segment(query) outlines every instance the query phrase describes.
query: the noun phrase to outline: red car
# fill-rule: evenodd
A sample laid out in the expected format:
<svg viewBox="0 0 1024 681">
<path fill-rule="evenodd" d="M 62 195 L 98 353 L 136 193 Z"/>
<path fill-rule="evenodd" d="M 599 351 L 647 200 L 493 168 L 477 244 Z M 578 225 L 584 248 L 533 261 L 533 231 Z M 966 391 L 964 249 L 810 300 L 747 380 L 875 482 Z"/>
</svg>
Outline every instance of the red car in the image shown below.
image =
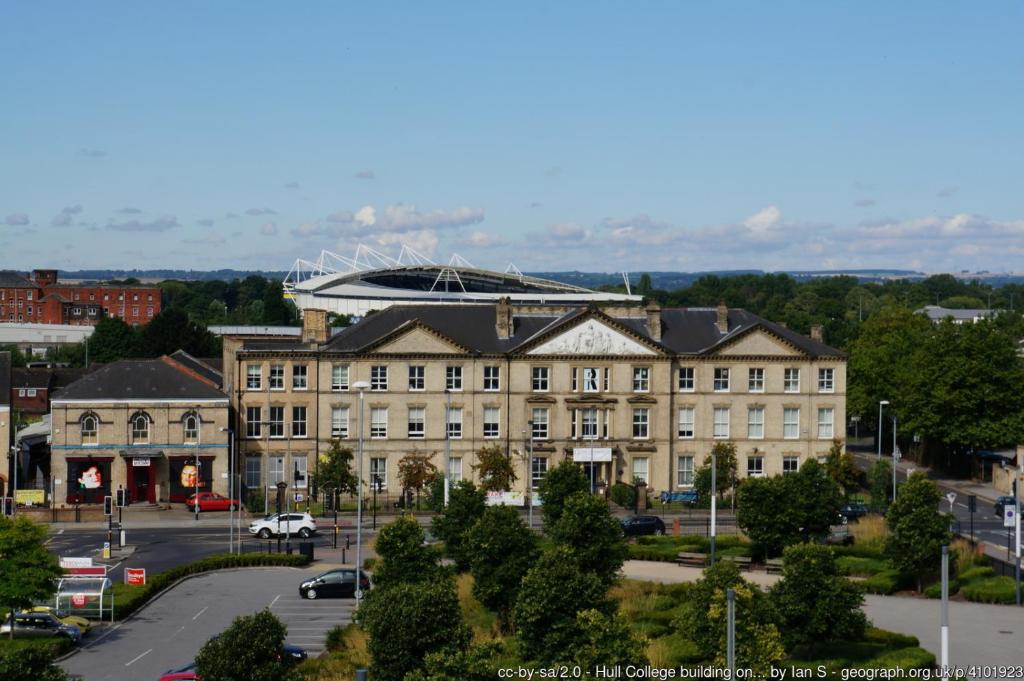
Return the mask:
<svg viewBox="0 0 1024 681">
<path fill-rule="evenodd" d="M 186 504 L 189 510 L 195 510 L 197 496 L 198 498 L 198 509 L 200 512 L 207 511 L 237 510 L 241 504 L 237 499 L 233 500 L 217 493 L 207 492 L 201 492 L 197 495 L 192 495 L 186 500 Z"/>
</svg>

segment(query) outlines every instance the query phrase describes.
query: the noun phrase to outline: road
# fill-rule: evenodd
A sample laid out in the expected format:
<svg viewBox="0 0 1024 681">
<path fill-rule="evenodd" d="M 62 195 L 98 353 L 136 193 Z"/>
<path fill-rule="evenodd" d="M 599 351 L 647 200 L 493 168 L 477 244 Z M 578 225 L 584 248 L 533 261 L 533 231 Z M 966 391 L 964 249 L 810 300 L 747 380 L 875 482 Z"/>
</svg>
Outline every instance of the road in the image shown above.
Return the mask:
<svg viewBox="0 0 1024 681">
<path fill-rule="evenodd" d="M 268 608 L 288 626 L 287 642 L 304 647 L 312 657 L 323 651 L 326 634 L 332 627 L 350 623 L 354 603 L 352 599 L 304 600 L 298 596 L 298 585 L 306 579 L 323 571 L 323 567 L 309 569 L 273 568 L 251 568 L 206 574 L 182 582 L 124 623 L 96 632 L 97 636 L 60 664 L 65 670 L 88 681 L 152 681 L 169 669 L 186 665 L 210 637 L 223 631 L 236 616 Z"/>
</svg>

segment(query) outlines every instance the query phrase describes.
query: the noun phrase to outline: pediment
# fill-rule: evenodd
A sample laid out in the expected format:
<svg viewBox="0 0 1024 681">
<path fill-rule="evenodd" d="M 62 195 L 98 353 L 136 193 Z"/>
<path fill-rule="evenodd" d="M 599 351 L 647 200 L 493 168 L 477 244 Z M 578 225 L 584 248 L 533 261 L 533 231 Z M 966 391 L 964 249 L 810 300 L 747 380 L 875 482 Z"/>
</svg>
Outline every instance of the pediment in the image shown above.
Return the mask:
<svg viewBox="0 0 1024 681">
<path fill-rule="evenodd" d="M 465 349 L 425 327 L 417 325 L 411 327 L 378 345 L 372 349 L 372 353 L 387 354 L 465 354 Z"/>
<path fill-rule="evenodd" d="M 713 354 L 721 356 L 750 356 L 769 357 L 773 356 L 788 357 L 805 354 L 801 350 L 781 339 L 761 329 L 755 329 L 726 344 Z"/>
<path fill-rule="evenodd" d="M 590 318 L 548 339 L 528 351 L 527 355 L 572 355 L 595 356 L 618 355 L 633 356 L 658 354 L 654 349 L 621 331 L 612 327 L 598 319 Z"/>
</svg>

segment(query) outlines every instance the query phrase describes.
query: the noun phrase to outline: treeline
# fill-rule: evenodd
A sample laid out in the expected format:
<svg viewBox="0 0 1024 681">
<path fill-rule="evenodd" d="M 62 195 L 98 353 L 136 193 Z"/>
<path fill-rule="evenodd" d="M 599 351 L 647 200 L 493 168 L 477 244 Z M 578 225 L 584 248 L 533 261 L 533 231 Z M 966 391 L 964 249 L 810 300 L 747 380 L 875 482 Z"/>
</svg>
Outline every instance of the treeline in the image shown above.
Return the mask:
<svg viewBox="0 0 1024 681">
<path fill-rule="evenodd" d="M 191 320 L 204 326 L 226 324 L 251 325 L 293 325 L 299 323 L 298 309 L 283 297 L 283 288 L 280 280 L 251 275 L 244 279 L 195 281 L 166 280 L 158 284 L 161 290 L 164 309 L 176 308 L 185 311 Z"/>
</svg>

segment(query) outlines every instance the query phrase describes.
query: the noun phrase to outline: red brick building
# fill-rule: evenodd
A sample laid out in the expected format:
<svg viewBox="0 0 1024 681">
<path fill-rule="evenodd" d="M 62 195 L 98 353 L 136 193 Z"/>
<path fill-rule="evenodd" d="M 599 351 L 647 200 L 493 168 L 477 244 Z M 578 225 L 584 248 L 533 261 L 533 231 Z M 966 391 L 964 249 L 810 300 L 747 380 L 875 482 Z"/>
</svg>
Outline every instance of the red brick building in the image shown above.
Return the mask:
<svg viewBox="0 0 1024 681">
<path fill-rule="evenodd" d="M 94 325 L 104 316 L 118 317 L 133 325 L 144 325 L 161 311 L 161 296 L 159 288 L 154 286 L 122 286 L 106 284 L 72 284 L 59 282 L 57 270 L 36 270 L 28 277 L 18 272 L 0 271 L 0 322 L 20 322 L 52 324 Z"/>
</svg>

